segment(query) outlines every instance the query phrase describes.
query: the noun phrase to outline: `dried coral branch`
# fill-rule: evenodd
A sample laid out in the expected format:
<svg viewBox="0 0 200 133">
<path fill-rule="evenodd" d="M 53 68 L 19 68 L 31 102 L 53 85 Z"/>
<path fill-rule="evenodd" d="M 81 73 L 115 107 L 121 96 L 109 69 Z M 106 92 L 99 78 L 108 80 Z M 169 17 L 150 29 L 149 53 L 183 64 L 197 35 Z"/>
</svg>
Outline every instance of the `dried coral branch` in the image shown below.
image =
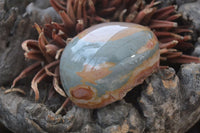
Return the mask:
<svg viewBox="0 0 200 133">
<path fill-rule="evenodd" d="M 45 72 L 45 69 L 43 68 L 39 71 L 38 72 L 34 77 L 32 80 L 31 84 L 31 88 L 32 88 L 35 94 L 35 101 L 38 101 L 39 100 L 39 96 L 38 83 L 42 81 L 44 78 L 48 76 Z"/>
<path fill-rule="evenodd" d="M 55 75 L 53 79 L 53 85 L 57 93 L 58 92 L 61 96 L 66 97 L 67 97 L 65 93 L 61 88 L 59 85 L 59 79 L 60 81 L 59 74 L 59 67 L 56 67 L 55 71 Z"/>
<path fill-rule="evenodd" d="M 58 60 L 56 61 L 55 61 L 51 63 L 44 67 L 45 71 L 47 74 L 47 75 L 51 76 L 55 76 L 53 77 L 57 76 L 58 76 L 58 75 L 49 71 L 49 69 L 53 67 L 58 65 L 60 61 Z"/>
<path fill-rule="evenodd" d="M 25 91 L 19 88 L 12 88 L 7 90 L 3 93 L 7 94 L 13 92 L 18 92 L 24 95 L 26 95 Z"/>
<path fill-rule="evenodd" d="M 33 64 L 28 67 L 21 72 L 20 75 L 15 78 L 12 84 L 11 88 L 13 88 L 17 82 L 18 81 L 23 78 L 27 76 L 29 73 L 38 68 L 41 66 L 41 62 L 37 62 Z"/>
</svg>

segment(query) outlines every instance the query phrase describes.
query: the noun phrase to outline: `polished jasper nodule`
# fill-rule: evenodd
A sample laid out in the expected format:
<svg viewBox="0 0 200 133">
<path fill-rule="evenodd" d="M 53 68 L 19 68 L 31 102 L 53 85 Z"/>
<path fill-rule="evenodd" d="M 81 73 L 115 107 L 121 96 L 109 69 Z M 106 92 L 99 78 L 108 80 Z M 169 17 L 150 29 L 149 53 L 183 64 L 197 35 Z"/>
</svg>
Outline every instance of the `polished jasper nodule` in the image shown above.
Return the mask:
<svg viewBox="0 0 200 133">
<path fill-rule="evenodd" d="M 60 67 L 60 71 L 61 81 L 65 91 L 73 103 L 81 107 L 90 108 L 99 108 L 118 100 L 122 99 L 126 94 L 130 90 L 137 85 L 140 84 L 159 67 L 159 61 L 160 55 L 159 50 L 158 41 L 156 37 L 152 31 L 148 28 L 137 24 L 121 22 L 112 22 L 108 23 L 104 23 L 93 26 L 87 29 L 75 36 L 65 48 L 61 57 Z"/>
</svg>

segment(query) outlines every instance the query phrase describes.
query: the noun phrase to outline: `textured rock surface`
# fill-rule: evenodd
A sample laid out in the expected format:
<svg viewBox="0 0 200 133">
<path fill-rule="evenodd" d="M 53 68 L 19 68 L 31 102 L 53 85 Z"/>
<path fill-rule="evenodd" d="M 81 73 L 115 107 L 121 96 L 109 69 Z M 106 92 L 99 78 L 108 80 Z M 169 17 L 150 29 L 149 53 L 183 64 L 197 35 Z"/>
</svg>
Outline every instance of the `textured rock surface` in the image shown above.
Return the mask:
<svg viewBox="0 0 200 133">
<path fill-rule="evenodd" d="M 200 108 L 200 64 L 194 65 L 196 64 L 191 64 L 187 65 L 183 65 L 182 69 L 180 70 L 178 74 L 180 78 L 180 85 L 182 93 L 181 98 L 182 96 L 182 102 L 181 107 L 182 111 L 181 116 L 184 123 L 190 125 L 194 122 L 197 122 L 200 118 L 199 114 Z M 187 111 L 190 110 L 197 110 L 193 112 L 191 112 Z M 181 131 L 185 131 L 183 127 Z M 185 129 L 187 128 L 186 126 Z"/>
<path fill-rule="evenodd" d="M 54 7 L 50 7 L 50 5 L 49 0 L 36 0 L 36 1 L 29 4 L 26 8 L 26 13 L 24 14 L 27 14 L 32 17 L 30 17 L 32 21 L 32 22 L 36 22 L 40 24 L 42 24 L 48 20 L 49 19 L 53 20 L 51 21 L 56 21 L 60 20 L 60 17 L 59 16 L 53 8 Z"/>
<path fill-rule="evenodd" d="M 198 0 L 158 0 L 161 1 L 160 6 L 174 5 L 178 5 L 179 6 L 183 4 L 189 3 L 197 1 Z M 145 1 L 149 1 L 151 0 L 147 0 Z"/>
<path fill-rule="evenodd" d="M 1 20 L 0 27 L 1 32 L 0 37 L 1 42 L 0 43 L 0 85 L 4 84 L 11 80 L 12 79 L 21 71 L 24 66 L 25 63 L 23 55 L 23 51 L 21 48 L 21 43 L 26 39 L 31 36 L 32 31 L 32 26 L 28 18 L 23 18 L 23 20 L 19 14 L 18 16 L 18 9 L 16 8 L 12 8 L 6 13 L 0 15 L 4 15 L 3 19 Z M 26 29 L 23 27 L 26 26 Z M 13 57 L 17 57 L 18 58 L 13 58 Z"/>
<path fill-rule="evenodd" d="M 0 0 L 2 3 L 6 3 L 4 4 L 4 8 L 6 11 L 12 8 L 13 7 L 17 7 L 18 8 L 20 13 L 26 12 L 25 11 L 25 9 L 27 5 L 28 4 L 33 1 L 35 0 Z"/>
<path fill-rule="evenodd" d="M 159 76 L 154 74 L 151 78 L 151 82 L 148 84 L 147 89 L 143 91 L 140 99 L 139 103 L 143 111 L 144 116 L 146 119 L 146 131 L 149 132 L 168 132 L 172 131 L 176 132 L 181 128 L 177 124 L 181 119 L 179 112 L 180 114 L 181 93 L 181 89 L 179 85 L 179 80 L 177 76 L 175 75 L 175 71 L 172 69 L 168 69 L 161 72 L 160 72 Z"/>
<path fill-rule="evenodd" d="M 135 109 L 135 104 L 131 105 L 136 101 L 129 101 L 132 103 L 128 103 L 123 100 L 119 101 L 100 109 L 92 110 L 79 108 L 73 105 L 69 104 L 66 112 L 62 115 L 57 115 L 43 104 L 33 102 L 21 96 L 14 93 L 4 94 L 2 88 L 0 91 L 0 114 L 5 114 L 1 117 L 0 121 L 4 124 L 11 130 L 17 132 L 45 132 L 52 133 L 57 132 L 61 133 L 68 132 L 83 132 L 91 133 L 95 132 L 104 133 L 117 132 L 121 133 L 132 132 L 140 133 L 144 132 L 153 133 L 177 132 L 180 133 L 185 132 L 199 120 L 200 116 L 200 64 L 190 64 L 188 65 L 183 65 L 177 76 L 173 68 L 162 70 L 152 75 L 148 80 L 148 85 L 143 84 L 140 89 L 142 89 L 141 95 L 134 99 L 138 102 L 138 107 Z"/>
<path fill-rule="evenodd" d="M 200 57 L 200 37 L 199 37 L 197 42 L 195 44 L 195 48 L 192 54 L 193 55 L 199 57 Z"/>
<path fill-rule="evenodd" d="M 176 0 L 176 4 L 179 5 L 180 5 L 193 2 L 198 1 L 196 0 Z"/>
<path fill-rule="evenodd" d="M 187 65 L 183 65 L 178 74 L 177 77 L 173 69 L 163 70 L 166 72 L 159 74 L 160 78 L 155 75 L 151 76 L 151 82 L 148 86 L 146 90 L 142 92 L 142 95 L 140 99 L 140 104 L 142 108 L 144 115 L 146 119 L 146 130 L 144 131 L 151 132 L 180 132 L 180 133 L 185 132 L 196 122 L 199 120 L 200 116 L 198 113 L 200 108 L 199 104 L 200 97 L 199 93 L 200 89 L 200 84 L 199 80 L 200 74 L 200 64 L 191 64 Z"/>
<path fill-rule="evenodd" d="M 47 5 L 48 0 L 40 1 L 39 0 L 34 3 L 30 3 L 27 7 L 27 12 L 25 13 L 21 13 L 22 11 L 20 10 L 24 9 L 30 0 L 16 1 L 9 0 L 7 1 L 1 1 L 0 4 L 1 9 L 0 10 L 0 30 L 2 31 L 0 35 L 0 85 L 2 85 L 12 81 L 21 71 L 24 67 L 26 63 L 24 59 L 23 51 L 21 47 L 21 43 L 25 40 L 29 38 L 33 39 L 37 37 L 37 34 L 33 27 L 34 22 L 40 23 L 44 23 L 45 19 L 48 19 L 48 16 L 52 16 L 53 20 L 57 20 L 59 19 L 52 7 L 46 9 L 41 12 L 41 8 L 35 6 L 41 5 L 39 6 L 45 8 L 49 6 L 49 2 Z M 13 57 L 17 57 L 18 58 L 13 58 Z M 11 7 L 14 6 L 16 7 Z"/>
<path fill-rule="evenodd" d="M 199 18 L 200 14 L 199 10 L 200 4 L 200 0 L 199 0 L 195 2 L 194 2 L 181 5 L 179 9 L 179 12 L 182 12 L 184 18 L 187 20 L 187 19 L 192 21 L 193 25 L 194 25 L 196 30 L 200 31 L 200 20 Z"/>
<path fill-rule="evenodd" d="M 8 94 L 4 94 L 4 90 L 0 88 L 0 121 L 7 127 L 14 132 L 48 133 L 63 132 L 100 133 L 108 133 L 112 132 L 121 133 L 131 132 L 138 133 L 146 132 L 149 133 L 176 132 L 180 133 L 185 132 L 200 119 L 200 65 L 196 64 L 191 64 L 182 66 L 177 76 L 172 68 L 160 71 L 154 74 L 142 85 L 134 89 L 139 89 L 139 95 L 126 102 L 122 100 L 105 107 L 105 108 L 94 110 L 82 109 L 69 104 L 67 109 L 61 113 L 63 115 L 57 115 L 54 113 L 60 105 L 52 103 L 53 100 L 57 103 L 55 96 L 51 99 L 52 101 L 47 100 L 44 104 L 32 101 L 21 95 L 13 93 Z M 38 0 L 27 7 L 27 14 L 22 13 L 25 9 L 23 8 L 32 0 L 20 0 L 22 4 L 14 3 L 20 1 L 7 0 L 7 6 L 2 6 L 5 2 L 4 0 L 0 0 L 0 29 L 5 32 L 0 34 L 0 86 L 13 79 L 21 70 L 23 68 L 24 60 L 23 53 L 21 49 L 21 42 L 28 38 L 33 38 L 31 34 L 32 23 L 31 22 L 36 20 L 41 23 L 45 18 L 40 17 L 42 16 L 55 15 L 53 18 L 58 19 L 54 11 L 50 8 L 43 10 L 40 8 L 46 8 L 49 4 L 41 4 L 49 1 L 47 0 L 42 1 Z M 199 2 L 196 3 L 183 5 L 180 9 L 191 18 L 193 17 L 193 23 L 198 25 L 199 21 L 198 15 L 198 11 L 192 9 L 192 8 L 197 9 Z M 163 1 L 163 5 L 184 2 L 178 0 L 168 0 L 166 1 L 160 0 Z M 25 14 L 31 15 L 31 20 L 27 17 L 22 17 L 27 15 Z M 45 94 L 45 88 L 39 92 Z M 184 0 L 185 2 L 191 2 L 195 0 Z M 9 9 L 14 6 L 19 7 L 17 8 Z M 17 58 L 10 57 L 11 55 L 17 57 Z M 187 9 L 183 7 L 188 5 Z M 64 101 L 62 98 L 60 104 Z M 189 15 L 191 14 L 196 14 L 193 16 Z M 37 19 L 42 18 L 41 21 Z"/>
<path fill-rule="evenodd" d="M 75 106 L 71 107 L 64 116 L 54 114 L 53 112 L 48 109 L 45 105 L 37 103 L 32 102 L 23 97 L 17 96 L 14 93 L 10 94 L 4 95 L 2 90 L 0 90 L 0 114 L 4 113 L 5 115 L 0 117 L 1 122 L 6 125 L 9 129 L 15 132 L 44 132 L 53 133 L 57 132 L 62 133 L 69 131 L 76 132 L 92 132 L 90 133 L 97 132 L 105 132 L 105 133 L 113 131 L 121 131 L 134 130 L 140 132 L 144 131 L 144 124 L 137 111 L 137 110 L 132 107 L 132 105 L 128 104 L 123 101 L 118 102 L 111 105 L 105 108 L 98 110 L 92 110 L 79 108 Z"/>
</svg>

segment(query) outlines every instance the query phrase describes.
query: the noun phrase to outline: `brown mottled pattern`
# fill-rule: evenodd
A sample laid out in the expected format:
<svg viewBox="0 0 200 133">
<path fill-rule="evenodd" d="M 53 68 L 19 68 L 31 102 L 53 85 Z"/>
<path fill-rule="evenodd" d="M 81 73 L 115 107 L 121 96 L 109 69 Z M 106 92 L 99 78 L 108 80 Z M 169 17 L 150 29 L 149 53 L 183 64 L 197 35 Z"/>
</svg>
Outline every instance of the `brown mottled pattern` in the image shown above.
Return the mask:
<svg viewBox="0 0 200 133">
<path fill-rule="evenodd" d="M 72 96 L 78 99 L 82 99 L 89 100 L 93 97 L 93 93 L 90 88 L 81 87 L 81 86 L 78 88 L 76 88 L 71 91 Z"/>
<path fill-rule="evenodd" d="M 80 81 L 84 83 L 83 84 L 86 82 L 88 82 L 96 85 L 95 81 L 99 79 L 101 79 L 105 77 L 111 73 L 113 72 L 108 69 L 115 66 L 115 64 L 113 63 L 107 62 L 102 64 L 101 64 L 97 66 L 95 66 L 85 65 L 83 70 L 80 72 L 76 72 L 78 76 L 79 76 L 83 79 Z"/>
</svg>

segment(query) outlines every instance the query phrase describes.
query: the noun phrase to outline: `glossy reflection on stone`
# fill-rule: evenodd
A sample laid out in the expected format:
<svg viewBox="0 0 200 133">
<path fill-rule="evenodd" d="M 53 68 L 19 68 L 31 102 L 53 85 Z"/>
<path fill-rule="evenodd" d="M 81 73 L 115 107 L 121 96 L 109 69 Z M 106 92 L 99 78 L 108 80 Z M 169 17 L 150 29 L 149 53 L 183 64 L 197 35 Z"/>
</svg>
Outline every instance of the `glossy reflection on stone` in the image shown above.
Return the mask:
<svg viewBox="0 0 200 133">
<path fill-rule="evenodd" d="M 159 61 L 160 55 L 159 50 L 158 41 L 156 37 L 151 30 L 146 27 L 136 24 L 131 23 L 113 22 L 95 25 L 85 30 L 72 39 L 65 49 L 62 55 L 60 65 L 60 73 L 62 84 L 66 92 L 72 101 L 77 105 L 81 107 L 90 108 L 97 108 L 102 107 L 115 101 L 122 99 L 126 94 L 129 91 L 135 86 L 141 83 L 159 67 Z"/>
</svg>

